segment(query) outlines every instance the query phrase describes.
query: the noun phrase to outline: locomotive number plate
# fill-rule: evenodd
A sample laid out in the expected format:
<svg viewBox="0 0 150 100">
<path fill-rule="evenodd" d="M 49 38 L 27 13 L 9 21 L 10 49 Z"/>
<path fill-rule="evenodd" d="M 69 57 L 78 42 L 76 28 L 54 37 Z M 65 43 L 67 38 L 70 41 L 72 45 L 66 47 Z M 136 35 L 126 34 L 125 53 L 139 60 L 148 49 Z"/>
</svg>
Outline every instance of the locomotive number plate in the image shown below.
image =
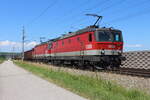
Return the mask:
<svg viewBox="0 0 150 100">
<path fill-rule="evenodd" d="M 92 49 L 92 44 L 88 44 L 87 46 L 86 44 L 86 49 Z"/>
</svg>

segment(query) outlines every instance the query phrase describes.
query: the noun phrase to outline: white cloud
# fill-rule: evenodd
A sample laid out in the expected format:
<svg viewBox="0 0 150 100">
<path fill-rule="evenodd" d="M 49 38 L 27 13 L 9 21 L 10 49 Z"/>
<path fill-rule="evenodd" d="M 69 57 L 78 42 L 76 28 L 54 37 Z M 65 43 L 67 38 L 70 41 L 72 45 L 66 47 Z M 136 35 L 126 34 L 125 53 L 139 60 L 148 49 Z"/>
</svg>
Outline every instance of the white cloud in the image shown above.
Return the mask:
<svg viewBox="0 0 150 100">
<path fill-rule="evenodd" d="M 130 44 L 132 45 L 128 44 L 126 45 L 125 46 L 125 47 L 130 48 L 140 48 L 144 46 L 140 44 Z"/>
<path fill-rule="evenodd" d="M 0 41 L 0 46 L 5 46 L 16 45 L 18 43 L 14 42 L 12 42 L 7 40 L 5 41 Z"/>
<path fill-rule="evenodd" d="M 2 52 L 2 50 L 5 51 L 9 51 L 11 50 L 9 49 L 14 47 L 17 51 L 20 51 L 22 47 L 22 43 L 20 42 L 15 42 L 7 40 L 3 41 L 0 41 L 0 47 Z M 39 43 L 33 41 L 31 42 L 25 43 L 25 50 L 33 48 L 33 47 Z"/>
</svg>

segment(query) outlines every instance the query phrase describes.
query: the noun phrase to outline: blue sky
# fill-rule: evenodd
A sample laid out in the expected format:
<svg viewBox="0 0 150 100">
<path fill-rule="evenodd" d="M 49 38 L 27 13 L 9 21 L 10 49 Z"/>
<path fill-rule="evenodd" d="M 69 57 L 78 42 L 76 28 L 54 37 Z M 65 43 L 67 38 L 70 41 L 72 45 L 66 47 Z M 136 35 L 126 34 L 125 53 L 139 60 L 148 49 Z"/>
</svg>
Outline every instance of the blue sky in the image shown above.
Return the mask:
<svg viewBox="0 0 150 100">
<path fill-rule="evenodd" d="M 125 45 L 124 49 L 125 51 L 140 50 L 150 50 L 150 32 L 149 28 L 150 24 L 150 1 L 148 0 L 92 0 L 1 0 L 0 7 L 0 15 L 1 13 L 0 20 L 0 51 L 12 51 L 13 46 L 17 52 L 21 50 L 21 36 L 22 26 L 25 25 L 26 37 L 26 49 L 29 49 L 38 43 L 39 43 L 40 37 L 46 37 L 45 41 L 46 40 L 57 37 L 70 31 L 75 31 L 85 27 L 92 24 L 96 19 L 92 17 L 85 16 L 85 14 L 90 13 L 95 13 L 103 16 L 103 19 L 100 25 L 108 27 L 113 27 L 122 30 L 124 38 Z"/>
</svg>

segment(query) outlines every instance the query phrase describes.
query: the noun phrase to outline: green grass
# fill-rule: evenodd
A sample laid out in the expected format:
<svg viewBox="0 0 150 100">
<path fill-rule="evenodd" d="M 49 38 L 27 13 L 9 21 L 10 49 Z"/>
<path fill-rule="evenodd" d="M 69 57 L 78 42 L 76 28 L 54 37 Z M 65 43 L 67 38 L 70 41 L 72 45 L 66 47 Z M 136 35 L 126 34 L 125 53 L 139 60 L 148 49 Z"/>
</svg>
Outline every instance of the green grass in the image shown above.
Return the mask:
<svg viewBox="0 0 150 100">
<path fill-rule="evenodd" d="M 66 72 L 58 71 L 54 71 L 54 70 L 42 67 L 41 67 L 27 63 L 28 62 L 15 61 L 16 64 L 21 67 L 43 78 L 58 85 L 71 91 L 79 95 L 89 99 L 92 100 L 150 100 L 150 96 L 147 94 L 146 94 L 143 92 L 135 90 L 128 90 L 122 87 L 115 84 L 116 83 L 111 83 L 111 82 L 100 79 L 91 78 L 86 76 L 80 75 L 73 75 Z"/>
<path fill-rule="evenodd" d="M 4 62 L 3 61 L 6 59 L 1 57 L 0 57 L 0 64 Z"/>
</svg>

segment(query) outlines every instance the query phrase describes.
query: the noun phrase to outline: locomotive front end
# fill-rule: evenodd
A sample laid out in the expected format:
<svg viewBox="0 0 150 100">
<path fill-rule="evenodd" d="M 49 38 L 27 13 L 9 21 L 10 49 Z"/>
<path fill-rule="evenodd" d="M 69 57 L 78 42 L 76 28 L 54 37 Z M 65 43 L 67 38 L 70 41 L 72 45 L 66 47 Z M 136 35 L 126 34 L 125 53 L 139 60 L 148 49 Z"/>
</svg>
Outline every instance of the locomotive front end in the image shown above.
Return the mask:
<svg viewBox="0 0 150 100">
<path fill-rule="evenodd" d="M 98 29 L 95 33 L 96 44 L 96 48 L 99 50 L 99 54 L 101 59 L 101 64 L 99 65 L 103 65 L 113 67 L 119 67 L 121 64 L 122 59 L 123 57 L 122 58 L 123 48 L 123 41 L 122 32 L 120 30 L 110 29 L 111 28 L 107 29 L 108 28 L 104 29 L 106 28 L 102 29 Z"/>
</svg>

